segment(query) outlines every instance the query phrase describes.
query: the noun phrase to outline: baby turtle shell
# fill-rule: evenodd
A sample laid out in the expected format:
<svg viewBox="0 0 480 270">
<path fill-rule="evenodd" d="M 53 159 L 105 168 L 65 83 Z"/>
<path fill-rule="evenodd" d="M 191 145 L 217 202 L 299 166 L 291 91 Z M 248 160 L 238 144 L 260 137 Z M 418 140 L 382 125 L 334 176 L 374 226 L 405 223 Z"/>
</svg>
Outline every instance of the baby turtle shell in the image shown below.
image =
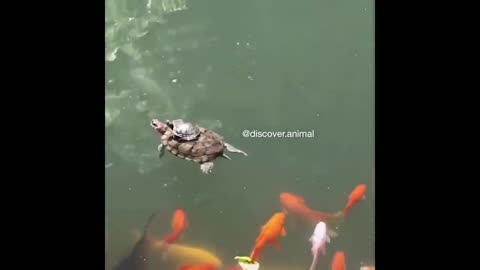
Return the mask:
<svg viewBox="0 0 480 270">
<path fill-rule="evenodd" d="M 197 139 L 200 134 L 200 129 L 196 126 L 189 122 L 185 123 L 182 119 L 176 119 L 178 120 L 174 120 L 170 123 L 167 119 L 167 123 L 173 130 L 174 135 L 178 138 L 185 141 L 191 141 Z"/>
</svg>

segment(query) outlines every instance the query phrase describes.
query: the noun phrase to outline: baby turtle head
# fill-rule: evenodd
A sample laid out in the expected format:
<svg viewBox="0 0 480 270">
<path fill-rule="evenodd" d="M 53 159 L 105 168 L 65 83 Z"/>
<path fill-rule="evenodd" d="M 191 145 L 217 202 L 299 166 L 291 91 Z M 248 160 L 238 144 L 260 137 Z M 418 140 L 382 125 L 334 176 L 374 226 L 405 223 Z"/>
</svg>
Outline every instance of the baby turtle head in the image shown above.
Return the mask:
<svg viewBox="0 0 480 270">
<path fill-rule="evenodd" d="M 163 134 L 170 128 L 167 124 L 162 122 L 157 119 L 153 119 L 150 124 L 153 128 L 161 134 Z"/>
</svg>

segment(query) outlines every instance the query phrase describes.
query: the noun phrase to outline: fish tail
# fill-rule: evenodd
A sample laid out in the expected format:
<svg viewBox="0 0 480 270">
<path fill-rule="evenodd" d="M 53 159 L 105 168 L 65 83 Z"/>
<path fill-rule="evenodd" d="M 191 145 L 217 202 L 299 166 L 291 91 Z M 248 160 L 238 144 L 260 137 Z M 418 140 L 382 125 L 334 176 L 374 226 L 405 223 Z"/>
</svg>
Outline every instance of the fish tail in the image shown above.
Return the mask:
<svg viewBox="0 0 480 270">
<path fill-rule="evenodd" d="M 250 258 L 254 261 L 259 261 L 262 251 L 263 253 L 264 246 L 256 246 L 253 250 L 250 256 Z"/>
<path fill-rule="evenodd" d="M 181 233 L 181 230 L 177 229 L 174 229 L 164 240 L 164 245 L 162 249 L 162 259 L 164 262 L 168 260 L 168 257 L 170 245 L 177 241 Z"/>
<path fill-rule="evenodd" d="M 342 213 L 341 211 L 334 213 L 329 213 L 317 211 L 312 209 L 312 210 L 309 211 L 309 215 L 317 222 L 320 221 L 327 221 L 331 219 L 335 219 L 340 217 L 344 215 Z"/>
<path fill-rule="evenodd" d="M 173 232 L 168 235 L 167 236 L 164 240 L 164 241 L 166 244 L 170 244 L 174 242 L 175 242 L 175 240 L 177 236 L 176 237 L 176 233 L 175 231 Z"/>
<path fill-rule="evenodd" d="M 174 229 L 165 239 L 164 241 L 168 244 L 172 244 L 172 243 L 176 242 L 182 232 L 180 229 Z"/>
<path fill-rule="evenodd" d="M 351 204 L 347 204 L 347 205 L 344 209 L 342 213 L 344 218 L 345 217 L 346 217 L 350 210 L 351 206 Z"/>
<path fill-rule="evenodd" d="M 317 265 L 318 257 L 318 256 L 316 253 L 314 256 L 313 254 L 313 259 L 310 267 L 309 270 L 315 270 Z"/>
<path fill-rule="evenodd" d="M 343 212 L 345 217 L 350 211 L 351 209 L 352 208 L 357 205 L 360 201 L 361 200 L 350 200 L 347 204 Z"/>
</svg>

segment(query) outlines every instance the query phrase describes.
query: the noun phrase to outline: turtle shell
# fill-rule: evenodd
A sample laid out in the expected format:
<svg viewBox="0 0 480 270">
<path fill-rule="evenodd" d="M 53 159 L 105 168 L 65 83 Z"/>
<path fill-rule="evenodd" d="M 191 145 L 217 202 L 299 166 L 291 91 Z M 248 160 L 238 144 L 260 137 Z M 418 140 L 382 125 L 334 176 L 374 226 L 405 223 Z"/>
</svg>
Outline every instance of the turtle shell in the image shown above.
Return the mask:
<svg viewBox="0 0 480 270">
<path fill-rule="evenodd" d="M 180 139 L 186 141 L 191 141 L 197 139 L 200 134 L 200 129 L 196 126 L 191 123 L 184 123 L 182 119 L 178 119 L 173 121 L 172 122 L 173 132 L 175 136 L 176 136 Z"/>
<path fill-rule="evenodd" d="M 196 140 L 187 141 L 185 140 L 179 140 L 172 129 L 168 129 L 161 137 L 161 141 L 167 151 L 181 158 L 199 163 L 203 163 L 211 161 L 223 154 L 224 148 L 224 142 L 223 137 L 212 131 L 199 127 L 198 128 L 199 134 Z"/>
<path fill-rule="evenodd" d="M 175 127 L 173 131 L 175 135 L 183 140 L 188 141 L 195 140 L 199 136 L 200 132 L 198 128 L 190 123 L 183 123 L 183 124 L 176 126 Z"/>
</svg>

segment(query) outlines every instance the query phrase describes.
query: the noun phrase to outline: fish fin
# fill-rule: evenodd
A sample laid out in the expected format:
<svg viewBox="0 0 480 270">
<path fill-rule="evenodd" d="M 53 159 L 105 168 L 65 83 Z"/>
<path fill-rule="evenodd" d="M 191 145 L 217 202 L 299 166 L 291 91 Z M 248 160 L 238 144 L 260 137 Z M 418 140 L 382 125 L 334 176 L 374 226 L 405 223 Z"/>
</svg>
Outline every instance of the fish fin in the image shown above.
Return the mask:
<svg viewBox="0 0 480 270">
<path fill-rule="evenodd" d="M 274 247 L 278 250 L 281 250 L 281 245 L 278 239 L 277 239 L 274 241 L 273 242 Z"/>
<path fill-rule="evenodd" d="M 335 230 L 331 229 L 327 229 L 327 237 L 328 235 L 329 239 L 331 238 L 335 238 L 339 235 L 338 234 Z"/>
<path fill-rule="evenodd" d="M 283 227 L 282 226 L 281 236 L 285 237 L 287 234 L 287 232 L 285 228 Z"/>
<path fill-rule="evenodd" d="M 344 211 L 338 211 L 331 216 L 334 218 L 340 218 L 344 217 L 343 212 Z"/>
<path fill-rule="evenodd" d="M 324 256 L 326 255 L 326 250 L 325 245 L 322 249 L 322 251 L 321 251 Z"/>
<path fill-rule="evenodd" d="M 364 194 L 362 197 L 362 200 L 366 200 L 366 196 Z"/>
</svg>

